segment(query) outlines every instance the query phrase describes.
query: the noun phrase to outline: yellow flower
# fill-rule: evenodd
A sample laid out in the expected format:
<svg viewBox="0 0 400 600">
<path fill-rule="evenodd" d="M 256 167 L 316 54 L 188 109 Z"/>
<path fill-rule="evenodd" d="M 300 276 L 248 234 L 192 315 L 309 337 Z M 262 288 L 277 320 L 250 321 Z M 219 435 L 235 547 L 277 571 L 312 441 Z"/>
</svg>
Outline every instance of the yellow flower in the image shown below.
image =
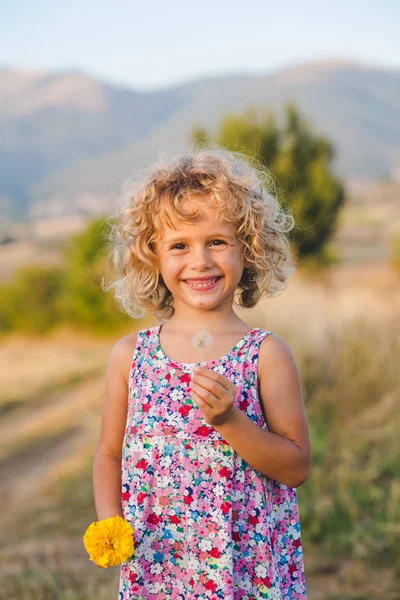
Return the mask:
<svg viewBox="0 0 400 600">
<path fill-rule="evenodd" d="M 117 514 L 116 516 L 94 522 L 88 527 L 83 537 L 83 541 L 85 548 L 89 555 L 91 561 L 99 566 L 105 568 L 111 566 L 116 566 L 124 562 L 133 555 L 134 549 L 133 528 L 127 521 Z"/>
</svg>

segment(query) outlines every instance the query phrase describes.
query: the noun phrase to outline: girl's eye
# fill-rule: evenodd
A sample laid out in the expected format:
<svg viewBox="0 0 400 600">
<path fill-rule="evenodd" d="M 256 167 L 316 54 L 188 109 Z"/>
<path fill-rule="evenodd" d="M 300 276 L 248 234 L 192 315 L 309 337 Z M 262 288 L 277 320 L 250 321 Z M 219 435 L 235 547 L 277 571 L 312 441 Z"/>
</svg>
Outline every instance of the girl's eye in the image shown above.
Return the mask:
<svg viewBox="0 0 400 600">
<path fill-rule="evenodd" d="M 177 248 L 179 246 L 183 246 L 186 244 L 180 243 L 176 244 L 171 248 L 173 249 Z M 226 242 L 222 240 L 216 240 L 218 239 L 214 240 L 210 243 L 219 242 L 223 244 L 226 244 Z"/>
</svg>

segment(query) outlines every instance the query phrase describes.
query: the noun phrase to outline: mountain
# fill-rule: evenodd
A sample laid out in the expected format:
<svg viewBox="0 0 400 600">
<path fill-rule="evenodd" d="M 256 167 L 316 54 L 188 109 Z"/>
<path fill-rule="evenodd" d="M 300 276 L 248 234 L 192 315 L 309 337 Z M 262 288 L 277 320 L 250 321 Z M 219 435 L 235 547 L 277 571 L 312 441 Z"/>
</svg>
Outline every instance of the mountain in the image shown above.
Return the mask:
<svg viewBox="0 0 400 600">
<path fill-rule="evenodd" d="M 47 73 L 14 69 L 0 69 L 0 200 L 3 216 L 15 219 L 28 214 L 32 217 L 79 212 L 92 212 L 116 208 L 120 197 L 129 192 L 130 186 L 150 161 L 154 161 L 165 152 L 188 146 L 193 126 L 202 125 L 212 132 L 224 113 L 241 112 L 250 105 L 273 109 L 280 121 L 286 101 L 294 100 L 315 130 L 328 136 L 334 142 L 336 149 L 335 170 L 346 179 L 371 180 L 395 175 L 400 169 L 400 72 L 341 61 L 323 61 L 294 66 L 263 75 L 245 74 L 218 76 L 189 81 L 162 90 L 144 91 L 113 86 L 79 72 Z"/>
</svg>

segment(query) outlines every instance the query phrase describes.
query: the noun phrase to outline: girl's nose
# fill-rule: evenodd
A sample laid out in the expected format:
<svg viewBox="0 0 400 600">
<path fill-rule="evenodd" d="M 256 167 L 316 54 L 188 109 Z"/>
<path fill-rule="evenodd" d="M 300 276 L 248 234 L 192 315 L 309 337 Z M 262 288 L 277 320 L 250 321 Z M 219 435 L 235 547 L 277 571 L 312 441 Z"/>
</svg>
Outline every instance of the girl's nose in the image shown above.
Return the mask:
<svg viewBox="0 0 400 600">
<path fill-rule="evenodd" d="M 191 254 L 190 259 L 190 264 L 193 270 L 201 270 L 207 267 L 211 266 L 211 259 L 209 255 L 208 250 L 204 248 L 194 249 Z"/>
</svg>

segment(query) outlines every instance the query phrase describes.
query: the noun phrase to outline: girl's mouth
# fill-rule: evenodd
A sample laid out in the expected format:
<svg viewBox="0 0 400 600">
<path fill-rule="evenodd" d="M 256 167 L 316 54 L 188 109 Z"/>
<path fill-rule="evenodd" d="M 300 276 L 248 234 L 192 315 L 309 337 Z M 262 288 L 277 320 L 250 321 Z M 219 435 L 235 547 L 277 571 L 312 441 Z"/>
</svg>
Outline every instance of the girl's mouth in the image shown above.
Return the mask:
<svg viewBox="0 0 400 600">
<path fill-rule="evenodd" d="M 202 291 L 206 291 L 212 289 L 214 289 L 218 284 L 219 280 L 223 278 L 222 276 L 206 280 L 202 282 L 201 281 L 197 281 L 183 280 L 186 285 L 192 289 Z"/>
</svg>

